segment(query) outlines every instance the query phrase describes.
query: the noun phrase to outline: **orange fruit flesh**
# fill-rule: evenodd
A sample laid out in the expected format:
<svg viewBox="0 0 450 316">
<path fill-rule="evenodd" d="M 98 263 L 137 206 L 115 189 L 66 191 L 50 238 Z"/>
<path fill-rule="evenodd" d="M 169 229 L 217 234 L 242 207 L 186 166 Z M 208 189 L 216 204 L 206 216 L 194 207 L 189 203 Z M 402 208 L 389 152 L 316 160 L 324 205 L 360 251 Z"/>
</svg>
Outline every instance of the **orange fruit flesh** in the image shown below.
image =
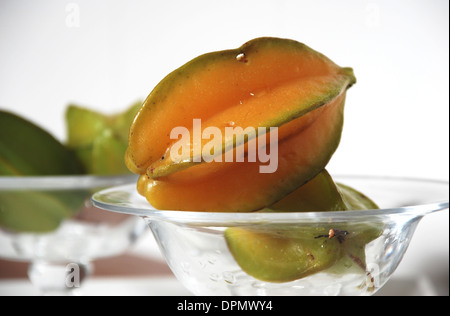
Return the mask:
<svg viewBox="0 0 450 316">
<path fill-rule="evenodd" d="M 131 130 L 126 160 L 129 168 L 136 173 L 143 174 L 150 164 L 160 159 L 164 154 L 172 141 L 169 136 L 172 129 L 177 126 L 192 127 L 192 119 L 197 118 L 205 121 L 213 116 L 230 108 L 246 102 L 250 99 L 272 89 L 295 81 L 299 82 L 303 79 L 324 76 L 334 76 L 342 72 L 342 68 L 336 65 L 324 56 L 296 42 L 267 40 L 261 40 L 252 42 L 238 49 L 212 53 L 203 55 L 195 59 L 168 75 L 152 92 L 144 103 L 133 124 Z M 247 112 L 250 116 L 256 112 Z M 238 58 L 243 53 L 244 58 Z"/>
<path fill-rule="evenodd" d="M 150 179 L 145 175 L 141 176 L 138 182 L 138 190 L 140 194 L 144 195 L 154 208 L 168 210 L 241 212 L 257 210 L 275 202 L 312 178 L 323 169 L 317 166 L 326 165 L 333 152 L 323 155 L 330 148 L 337 148 L 340 138 L 345 95 L 341 94 L 338 98 L 329 103 L 323 110 L 320 108 L 287 124 L 285 128 L 290 128 L 294 125 L 300 125 L 318 110 L 323 112 L 307 128 L 300 132 L 284 139 L 278 144 L 278 169 L 273 173 L 260 173 L 259 162 L 221 163 L 207 163 L 190 168 L 168 177 L 156 180 Z M 198 172 L 202 168 L 210 169 L 201 177 L 189 180 L 189 176 Z M 216 164 L 221 164 L 219 170 L 214 170 Z M 284 187 L 283 192 L 273 188 Z M 284 181 L 291 181 L 291 185 L 286 185 Z"/>
</svg>

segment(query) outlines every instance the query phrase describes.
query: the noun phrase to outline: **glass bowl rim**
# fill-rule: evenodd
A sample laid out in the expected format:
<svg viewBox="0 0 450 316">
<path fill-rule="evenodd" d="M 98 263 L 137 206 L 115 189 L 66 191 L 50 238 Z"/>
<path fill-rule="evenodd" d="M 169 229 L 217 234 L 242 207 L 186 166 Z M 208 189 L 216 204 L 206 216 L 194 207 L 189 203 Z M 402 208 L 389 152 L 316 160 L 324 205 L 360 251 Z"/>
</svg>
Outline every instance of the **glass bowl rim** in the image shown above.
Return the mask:
<svg viewBox="0 0 450 316">
<path fill-rule="evenodd" d="M 206 225 L 243 224 L 254 224 L 275 223 L 328 222 L 332 220 L 334 222 L 358 222 L 377 219 L 381 217 L 392 216 L 396 215 L 412 217 L 417 217 L 450 208 L 448 198 L 444 200 L 416 205 L 369 210 L 364 210 L 317 212 L 230 212 L 185 211 L 171 210 L 159 210 L 154 208 L 149 204 L 145 207 L 134 207 L 100 201 L 99 197 L 115 190 L 128 190 L 132 193 L 137 195 L 135 184 L 132 190 L 130 184 L 107 188 L 96 192 L 91 198 L 94 205 L 99 208 L 115 212 L 129 214 L 144 217 L 150 220 L 161 220 L 180 224 L 195 225 Z M 336 179 L 351 178 L 357 180 L 366 180 L 370 179 L 391 181 L 395 180 L 400 181 L 411 181 L 445 186 L 449 187 L 449 181 L 440 180 L 402 177 L 360 175 L 335 175 Z M 140 195 L 139 198 L 144 199 Z"/>
<path fill-rule="evenodd" d="M 79 174 L 81 175 L 59 175 L 37 176 L 0 176 L 0 191 L 13 190 L 58 190 L 81 189 L 108 187 L 120 185 L 137 181 L 137 176 L 133 174 L 101 175 Z"/>
</svg>

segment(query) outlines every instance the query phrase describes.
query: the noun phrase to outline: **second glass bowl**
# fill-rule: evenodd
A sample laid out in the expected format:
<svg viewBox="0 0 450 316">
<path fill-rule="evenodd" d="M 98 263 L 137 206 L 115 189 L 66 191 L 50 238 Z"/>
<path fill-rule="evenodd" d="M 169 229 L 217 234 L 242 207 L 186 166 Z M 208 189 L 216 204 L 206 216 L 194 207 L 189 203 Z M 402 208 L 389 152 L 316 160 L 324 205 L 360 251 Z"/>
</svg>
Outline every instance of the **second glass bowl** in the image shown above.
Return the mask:
<svg viewBox="0 0 450 316">
<path fill-rule="evenodd" d="M 114 176 L 99 176 L 82 175 L 70 176 L 0 177 L 0 238 L 0 258 L 15 261 L 30 262 L 28 273 L 29 278 L 42 294 L 51 295 L 72 294 L 91 273 L 92 260 L 119 255 L 129 248 L 147 228 L 143 220 L 134 216 L 107 212 L 92 206 L 91 195 L 102 188 L 133 183 L 138 179 L 134 175 Z"/>
</svg>

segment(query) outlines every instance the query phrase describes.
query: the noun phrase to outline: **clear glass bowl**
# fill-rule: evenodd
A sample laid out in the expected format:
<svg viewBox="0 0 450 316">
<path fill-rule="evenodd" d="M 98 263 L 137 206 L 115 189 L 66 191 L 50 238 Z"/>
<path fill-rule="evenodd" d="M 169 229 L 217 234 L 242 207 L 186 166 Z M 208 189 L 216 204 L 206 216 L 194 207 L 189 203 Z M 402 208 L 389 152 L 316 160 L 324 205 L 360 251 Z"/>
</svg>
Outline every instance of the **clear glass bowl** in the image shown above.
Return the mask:
<svg viewBox="0 0 450 316">
<path fill-rule="evenodd" d="M 349 185 L 361 191 L 377 202 L 381 209 L 375 210 L 336 212 L 280 213 L 228 213 L 206 212 L 185 212 L 153 209 L 136 191 L 135 184 L 115 187 L 98 192 L 93 195 L 93 202 L 97 207 L 116 212 L 135 215 L 143 217 L 151 229 L 168 264 L 176 276 L 186 288 L 196 295 L 372 295 L 386 283 L 401 261 L 419 222 L 425 215 L 448 208 L 449 184 L 445 182 L 426 180 L 382 177 L 343 176 L 333 178 L 338 182 Z M 297 280 L 286 282 L 269 282 L 259 280 L 251 276 L 242 269 L 231 253 L 223 233 L 231 227 L 239 227 L 249 230 L 276 231 L 282 229 L 293 231 L 310 227 L 322 228 L 326 231 L 345 228 L 349 236 L 368 226 L 379 228 L 378 237 L 365 245 L 363 249 L 366 264 L 344 264 L 339 269 L 332 267 Z"/>
<path fill-rule="evenodd" d="M 74 176 L 0 177 L 0 213 L 0 250 L 0 258 L 15 261 L 30 262 L 28 273 L 29 279 L 43 294 L 50 295 L 74 294 L 81 284 L 92 271 L 92 260 L 119 255 L 129 248 L 147 228 L 143 219 L 124 214 L 116 214 L 99 209 L 92 205 L 91 197 L 94 192 L 108 187 L 135 183 L 137 179 L 135 175 L 113 176 L 97 176 L 82 175 Z M 70 209 L 71 214 L 62 216 L 49 224 L 44 223 L 35 225 L 36 221 L 42 220 L 44 211 L 57 212 L 66 209 Z M 2 226 L 2 220 L 10 222 Z"/>
</svg>

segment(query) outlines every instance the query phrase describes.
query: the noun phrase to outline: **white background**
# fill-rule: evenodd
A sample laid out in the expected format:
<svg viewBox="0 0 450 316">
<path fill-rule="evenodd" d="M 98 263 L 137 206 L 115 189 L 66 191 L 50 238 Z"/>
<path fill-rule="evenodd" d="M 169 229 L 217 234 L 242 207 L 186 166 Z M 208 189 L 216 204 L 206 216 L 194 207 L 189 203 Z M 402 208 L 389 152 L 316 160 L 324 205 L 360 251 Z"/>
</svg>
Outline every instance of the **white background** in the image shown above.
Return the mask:
<svg viewBox="0 0 450 316">
<path fill-rule="evenodd" d="M 345 126 L 341 145 L 327 168 L 333 173 L 374 174 L 420 177 L 448 180 L 449 166 L 449 0 L 341 1 L 327 0 L 305 1 L 229 0 L 151 1 L 39 0 L 0 0 L 0 107 L 17 112 L 37 122 L 52 132 L 61 140 L 65 140 L 64 110 L 69 101 L 112 113 L 123 109 L 134 101 L 145 98 L 156 84 L 169 72 L 200 54 L 211 51 L 238 47 L 248 40 L 260 36 L 288 37 L 303 42 L 326 55 L 340 65 L 354 67 L 358 82 L 348 93 Z"/>
<path fill-rule="evenodd" d="M 21 114 L 43 126 L 64 142 L 65 136 L 64 110 L 68 103 L 73 102 L 110 113 L 122 110 L 134 101 L 145 98 L 155 85 L 168 73 L 198 55 L 206 52 L 238 47 L 250 39 L 261 36 L 274 36 L 295 39 L 325 54 L 339 65 L 353 67 L 359 82 L 348 91 L 344 131 L 341 145 L 327 168 L 333 174 L 367 174 L 415 177 L 448 180 L 449 174 L 449 0 L 334 0 L 296 1 L 238 0 L 145 1 L 43 0 L 0 0 L 0 107 Z M 423 244 L 415 253 L 419 258 L 423 249 L 433 249 L 432 255 L 444 255 L 448 290 L 448 210 L 444 216 L 431 218 L 419 238 L 429 238 L 432 233 L 444 230 L 445 240 L 434 240 L 436 245 Z"/>
</svg>

